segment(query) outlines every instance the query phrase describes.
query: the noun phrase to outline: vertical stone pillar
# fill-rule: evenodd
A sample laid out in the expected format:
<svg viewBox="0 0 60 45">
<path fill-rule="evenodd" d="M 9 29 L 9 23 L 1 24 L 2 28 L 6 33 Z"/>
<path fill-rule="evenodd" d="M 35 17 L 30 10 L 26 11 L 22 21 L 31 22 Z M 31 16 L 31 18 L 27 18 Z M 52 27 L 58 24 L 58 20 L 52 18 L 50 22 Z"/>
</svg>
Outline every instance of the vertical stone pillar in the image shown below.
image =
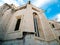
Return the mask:
<svg viewBox="0 0 60 45">
<path fill-rule="evenodd" d="M 35 44 L 34 34 L 29 34 L 25 35 L 23 42 L 24 40 L 24 44 L 22 45 L 35 45 L 36 43 Z"/>
<path fill-rule="evenodd" d="M 24 23 L 23 30 L 24 31 L 27 32 L 25 31 L 30 32 L 34 32 L 34 27 L 33 20 L 32 9 L 31 5 L 29 4 L 27 4 L 26 12 L 25 13 L 23 23 L 24 21 L 23 25 Z"/>
</svg>

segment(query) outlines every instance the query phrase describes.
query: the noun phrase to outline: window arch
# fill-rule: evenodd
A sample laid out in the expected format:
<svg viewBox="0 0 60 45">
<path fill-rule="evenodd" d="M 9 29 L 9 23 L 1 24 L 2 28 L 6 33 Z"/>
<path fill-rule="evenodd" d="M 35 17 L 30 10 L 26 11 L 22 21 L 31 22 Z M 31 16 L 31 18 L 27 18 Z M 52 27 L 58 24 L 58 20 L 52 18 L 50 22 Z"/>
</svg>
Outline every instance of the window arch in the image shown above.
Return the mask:
<svg viewBox="0 0 60 45">
<path fill-rule="evenodd" d="M 33 15 L 39 15 L 35 12 L 33 12 Z"/>
</svg>

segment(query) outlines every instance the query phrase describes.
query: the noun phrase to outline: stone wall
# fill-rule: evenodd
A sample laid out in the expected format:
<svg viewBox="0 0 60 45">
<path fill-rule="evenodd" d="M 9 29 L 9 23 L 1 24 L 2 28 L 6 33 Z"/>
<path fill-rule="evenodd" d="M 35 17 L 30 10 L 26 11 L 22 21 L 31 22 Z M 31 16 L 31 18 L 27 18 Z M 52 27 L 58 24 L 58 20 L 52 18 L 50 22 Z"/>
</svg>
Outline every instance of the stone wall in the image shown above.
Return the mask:
<svg viewBox="0 0 60 45">
<path fill-rule="evenodd" d="M 57 34 L 55 35 L 54 31 L 49 24 L 48 20 L 46 18 L 44 14 L 44 12 L 42 12 L 42 10 L 40 10 L 37 8 L 30 4 L 27 4 L 25 9 L 25 8 L 21 10 L 20 9 L 16 11 L 14 11 L 12 12 L 12 10 L 11 9 L 9 9 L 9 6 L 7 6 L 7 8 L 5 7 L 5 5 L 4 5 L 3 9 L 2 10 L 0 10 L 1 11 L 3 12 L 4 15 L 3 15 L 2 19 L 0 23 L 1 25 L 0 25 L 0 39 L 4 39 L 3 42 L 0 41 L 0 45 L 1 45 L 2 42 L 2 45 L 59 45 L 59 41 L 57 41 L 57 39 L 55 39 L 56 38 L 56 35 L 59 35 Z M 39 26 L 40 30 L 39 29 L 40 37 L 36 38 L 35 34 L 36 33 L 34 29 L 34 22 L 33 22 L 33 12 L 36 12 L 38 15 L 37 15 L 39 17 L 39 21 L 41 21 L 39 23 L 41 23 L 39 25 L 41 25 Z M 18 31 L 14 31 L 15 27 L 18 18 L 21 18 L 21 24 Z M 24 38 L 22 39 L 21 40 L 19 39 L 18 41 L 16 38 L 22 38 L 23 37 L 23 32 L 28 32 L 28 34 L 25 35 Z M 30 33 L 32 32 L 33 34 L 29 34 Z M 43 39 L 39 39 L 43 37 Z M 4 9 L 4 6 L 6 9 Z M 8 11 L 7 9 L 9 9 Z M 1 16 L 2 14 L 0 15 Z M 32 8 L 34 8 L 32 9 Z M 33 10 L 33 9 L 35 9 Z M 13 13 L 13 12 L 15 12 Z M 19 17 L 17 18 L 17 17 Z M 46 25 L 48 25 L 46 26 Z M 40 27 L 40 26 L 42 26 Z M 7 11 L 6 10 L 7 10 Z M 6 11 L 6 12 L 5 12 Z M 58 26 L 58 25 L 57 25 Z M 60 28 L 60 27 L 59 28 Z M 38 33 L 38 32 L 37 32 Z M 44 40 L 43 40 L 44 39 Z"/>
<path fill-rule="evenodd" d="M 23 45 L 23 40 L 13 40 L 11 41 L 7 41 L 2 43 L 2 45 Z"/>
<path fill-rule="evenodd" d="M 15 40 L 3 42 L 2 45 L 59 45 L 59 42 L 55 41 L 57 40 L 49 41 L 48 42 L 43 40 L 39 40 L 35 39 L 33 34 L 28 34 L 23 38 L 25 39 L 19 40 Z"/>
</svg>

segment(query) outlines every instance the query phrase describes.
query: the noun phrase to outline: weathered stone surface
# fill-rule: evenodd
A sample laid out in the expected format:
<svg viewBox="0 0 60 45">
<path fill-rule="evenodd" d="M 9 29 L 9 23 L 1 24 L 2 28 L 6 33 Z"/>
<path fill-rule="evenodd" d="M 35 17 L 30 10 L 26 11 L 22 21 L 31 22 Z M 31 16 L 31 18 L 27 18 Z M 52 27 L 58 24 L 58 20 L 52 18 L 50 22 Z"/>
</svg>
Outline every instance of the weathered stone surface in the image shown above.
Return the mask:
<svg viewBox="0 0 60 45">
<path fill-rule="evenodd" d="M 46 18 L 42 9 L 39 9 L 31 4 L 27 4 L 18 9 L 14 9 L 16 8 L 12 5 L 13 6 L 6 4 L 1 7 L 0 8 L 0 45 L 2 40 L 2 45 L 60 45 L 59 43 L 60 29 L 60 23 L 53 21 L 46 20 L 48 19 Z M 16 24 L 18 19 L 21 19 L 20 26 L 19 24 L 19 29 L 15 31 L 15 26 L 17 29 Z M 36 22 L 35 23 L 37 22 L 36 26 L 34 23 L 34 18 L 36 18 Z M 17 39 L 18 38 L 24 38 L 21 40 L 14 40 L 12 39 Z M 52 25 L 53 23 L 55 27 L 53 28 L 52 29 Z M 8 40 L 9 41 L 4 41 L 4 40 Z M 36 39 L 34 38 L 39 37 Z M 25 31 L 25 35 L 24 33 Z M 33 14 L 34 13 L 36 14 Z M 10 40 L 11 39 L 13 40 Z"/>
<path fill-rule="evenodd" d="M 4 45 L 23 45 L 23 40 L 15 40 L 13 41 L 7 41 L 1 44 Z"/>
</svg>

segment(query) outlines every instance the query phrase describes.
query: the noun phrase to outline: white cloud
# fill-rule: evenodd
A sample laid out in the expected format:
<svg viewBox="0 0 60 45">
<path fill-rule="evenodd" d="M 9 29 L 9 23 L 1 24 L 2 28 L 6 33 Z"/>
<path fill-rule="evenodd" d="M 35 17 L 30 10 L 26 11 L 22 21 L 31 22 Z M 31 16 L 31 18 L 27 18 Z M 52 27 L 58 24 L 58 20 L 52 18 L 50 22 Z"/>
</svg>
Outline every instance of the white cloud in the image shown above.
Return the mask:
<svg viewBox="0 0 60 45">
<path fill-rule="evenodd" d="M 60 13 L 56 15 L 53 19 L 57 21 L 58 22 L 60 22 Z"/>
<path fill-rule="evenodd" d="M 14 5 L 19 6 L 19 4 L 15 1 L 17 0 L 1 0 L 5 3 L 12 4 L 16 4 Z"/>
<path fill-rule="evenodd" d="M 53 2 L 57 2 L 57 0 L 52 1 L 54 0 L 31 0 L 33 5 L 38 6 L 36 7 L 40 7 L 44 5 L 45 4 L 47 4 Z M 19 6 L 21 3 L 21 5 L 25 4 L 24 0 L 2 0 L 2 2 L 10 4 L 14 3 L 12 4 L 16 4 L 14 5 Z M 29 2 L 27 0 L 25 1 Z M 0 4 L 1 4 L 1 3 L 0 2 Z"/>
<path fill-rule="evenodd" d="M 24 4 L 26 3 L 22 0 L 18 0 L 18 1 L 20 4 Z"/>
<path fill-rule="evenodd" d="M 1 5 L 4 3 L 13 4 L 17 6 L 19 6 L 19 4 L 24 4 L 26 3 L 22 0 L 2 0 L 2 2 L 0 2 L 0 6 Z"/>
<path fill-rule="evenodd" d="M 3 5 L 3 2 L 0 2 L 0 6 Z"/>
<path fill-rule="evenodd" d="M 56 2 L 56 0 L 52 1 L 54 0 L 35 0 L 33 4 L 38 7 L 40 7 L 44 5 L 49 3 Z"/>
</svg>

